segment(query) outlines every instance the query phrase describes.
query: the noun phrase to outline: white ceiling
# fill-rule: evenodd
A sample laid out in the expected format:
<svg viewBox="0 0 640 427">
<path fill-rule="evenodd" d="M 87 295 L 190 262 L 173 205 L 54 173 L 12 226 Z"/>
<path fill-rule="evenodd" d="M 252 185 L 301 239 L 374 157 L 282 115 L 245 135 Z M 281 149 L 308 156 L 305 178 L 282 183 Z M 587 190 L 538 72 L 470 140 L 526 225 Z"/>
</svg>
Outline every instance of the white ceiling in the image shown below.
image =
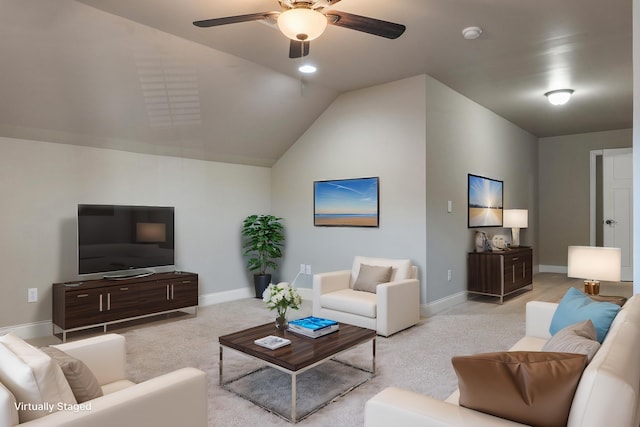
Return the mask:
<svg viewBox="0 0 640 427">
<path fill-rule="evenodd" d="M 631 0 L 341 0 L 332 9 L 404 24 L 408 30 L 398 39 L 390 40 L 331 25 L 312 45 L 308 60 L 318 67 L 317 75 L 302 78 L 296 70 L 303 60 L 288 58 L 288 41 L 271 25 L 256 21 L 204 29 L 193 26 L 191 21 L 278 9 L 277 0 L 0 0 L 0 135 L 254 165 L 271 166 L 341 92 L 426 73 L 539 137 L 632 127 L 632 33 Z M 543 96 L 543 92 L 566 87 L 576 90 L 571 102 L 563 107 L 552 107 Z M 473 41 L 463 39 L 461 29 L 473 25 L 483 27 L 482 37 Z"/>
</svg>

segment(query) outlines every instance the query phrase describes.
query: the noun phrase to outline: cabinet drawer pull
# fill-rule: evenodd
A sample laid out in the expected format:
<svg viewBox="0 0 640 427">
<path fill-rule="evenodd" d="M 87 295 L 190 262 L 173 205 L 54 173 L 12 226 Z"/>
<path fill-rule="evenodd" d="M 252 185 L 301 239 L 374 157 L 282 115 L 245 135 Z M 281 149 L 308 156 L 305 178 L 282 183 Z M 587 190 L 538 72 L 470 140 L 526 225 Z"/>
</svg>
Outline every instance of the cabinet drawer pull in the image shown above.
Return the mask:
<svg viewBox="0 0 640 427">
<path fill-rule="evenodd" d="M 111 310 L 110 309 L 110 293 L 107 293 L 107 311 Z"/>
<path fill-rule="evenodd" d="M 75 297 L 80 298 L 88 297 L 90 295 L 86 294 L 80 294 Z"/>
<path fill-rule="evenodd" d="M 192 282 L 189 280 L 185 280 L 187 281 L 182 281 L 182 284 L 188 284 Z"/>
<path fill-rule="evenodd" d="M 172 283 L 171 288 L 171 300 L 175 299 L 174 298 L 174 286 Z"/>
<path fill-rule="evenodd" d="M 103 310 L 103 296 L 101 293 L 99 296 L 99 311 L 102 312 Z"/>
<path fill-rule="evenodd" d="M 513 256 L 512 261 L 516 261 L 520 258 L 518 257 L 514 257 Z"/>
<path fill-rule="evenodd" d="M 122 291 L 127 291 L 130 289 L 127 287 L 123 287 L 119 289 Z"/>
<path fill-rule="evenodd" d="M 167 283 L 166 288 L 166 300 L 169 301 L 170 299 L 170 293 L 169 286 Z"/>
</svg>

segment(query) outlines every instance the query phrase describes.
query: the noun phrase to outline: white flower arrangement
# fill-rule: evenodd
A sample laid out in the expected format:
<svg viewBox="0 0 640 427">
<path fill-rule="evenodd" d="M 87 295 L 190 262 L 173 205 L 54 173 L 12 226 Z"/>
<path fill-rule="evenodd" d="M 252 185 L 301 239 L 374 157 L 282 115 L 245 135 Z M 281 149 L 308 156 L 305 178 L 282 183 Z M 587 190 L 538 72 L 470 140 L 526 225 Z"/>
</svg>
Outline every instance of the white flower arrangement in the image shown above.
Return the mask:
<svg viewBox="0 0 640 427">
<path fill-rule="evenodd" d="M 266 288 L 263 294 L 263 300 L 270 310 L 277 310 L 278 317 L 286 317 L 286 311 L 290 308 L 296 310 L 298 310 L 302 302 L 302 299 L 296 289 L 292 287 L 286 282 L 282 282 L 275 285 L 272 283 Z"/>
</svg>

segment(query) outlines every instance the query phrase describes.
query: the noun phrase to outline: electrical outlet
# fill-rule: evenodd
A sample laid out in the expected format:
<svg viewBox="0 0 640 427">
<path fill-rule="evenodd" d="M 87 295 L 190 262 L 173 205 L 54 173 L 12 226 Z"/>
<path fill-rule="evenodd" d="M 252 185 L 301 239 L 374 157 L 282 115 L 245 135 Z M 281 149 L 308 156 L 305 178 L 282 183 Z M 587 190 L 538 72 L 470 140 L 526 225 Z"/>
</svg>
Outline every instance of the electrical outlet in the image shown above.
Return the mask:
<svg viewBox="0 0 640 427">
<path fill-rule="evenodd" d="M 452 280 L 452 271 L 450 268 L 447 272 L 447 280 L 450 281 Z"/>
<path fill-rule="evenodd" d="M 305 264 L 300 264 L 300 269 L 299 273 L 301 274 L 305 274 L 305 266 L 306 268 Z"/>
<path fill-rule="evenodd" d="M 311 273 L 311 265 L 306 265 L 305 272 L 305 274 L 310 275 Z"/>
<path fill-rule="evenodd" d="M 28 288 L 28 303 L 30 303 L 37 302 L 38 298 L 38 292 L 37 294 L 38 289 L 36 288 Z"/>
</svg>

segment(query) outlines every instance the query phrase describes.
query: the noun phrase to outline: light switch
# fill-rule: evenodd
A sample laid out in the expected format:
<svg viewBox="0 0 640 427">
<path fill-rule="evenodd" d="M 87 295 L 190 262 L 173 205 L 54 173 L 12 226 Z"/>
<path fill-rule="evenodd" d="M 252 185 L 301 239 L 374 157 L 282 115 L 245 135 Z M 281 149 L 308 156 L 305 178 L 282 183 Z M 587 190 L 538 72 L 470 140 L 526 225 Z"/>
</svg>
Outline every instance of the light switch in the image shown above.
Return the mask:
<svg viewBox="0 0 640 427">
<path fill-rule="evenodd" d="M 447 203 L 447 211 L 448 213 L 452 213 L 452 202 L 450 199 Z"/>
</svg>

